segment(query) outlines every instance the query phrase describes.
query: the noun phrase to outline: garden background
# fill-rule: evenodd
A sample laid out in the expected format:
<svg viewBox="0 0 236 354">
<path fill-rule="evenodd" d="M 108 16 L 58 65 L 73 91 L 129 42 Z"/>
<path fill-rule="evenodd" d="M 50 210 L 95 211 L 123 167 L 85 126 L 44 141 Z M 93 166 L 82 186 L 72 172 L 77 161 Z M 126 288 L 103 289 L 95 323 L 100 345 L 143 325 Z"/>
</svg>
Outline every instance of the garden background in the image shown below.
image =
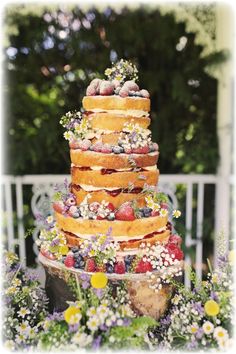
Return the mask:
<svg viewBox="0 0 236 354">
<path fill-rule="evenodd" d="M 85 6 L 67 5 L 60 6 L 10 5 L 5 7 L 4 22 L 5 27 L 4 60 L 5 81 L 4 86 L 5 117 L 3 127 L 3 133 L 5 150 L 4 175 L 55 174 L 68 174 L 70 167 L 68 143 L 63 139 L 63 130 L 59 123 L 60 117 L 69 110 L 78 109 L 87 86 L 92 78 L 101 76 L 104 71 L 112 62 L 122 58 L 132 60 L 139 69 L 139 85 L 148 89 L 151 95 L 152 139 L 160 145 L 160 156 L 158 166 L 161 174 L 216 174 L 219 167 L 220 159 L 219 133 L 217 129 L 218 87 L 223 67 L 229 60 L 229 52 L 216 46 L 217 18 L 216 4 L 189 6 L 185 4 L 173 6 L 162 5 L 154 6 L 147 4 L 133 6 L 117 5 L 112 6 L 98 5 Z M 215 192 L 215 185 L 209 183 L 205 188 L 203 234 L 203 259 L 213 256 Z M 23 219 L 26 230 L 35 226 L 31 208 L 32 188 L 27 187 L 24 192 L 24 202 Z M 186 188 L 178 184 L 176 194 L 183 213 L 183 221 L 186 212 L 185 200 Z M 33 240 L 29 236 L 26 240 L 27 265 L 35 265 L 35 255 L 32 250 Z M 185 223 L 181 220 L 176 224 L 176 228 L 184 238 L 186 231 Z M 193 220 L 197 210 L 197 190 L 193 189 Z M 185 251 L 191 255 L 194 263 L 195 247 L 190 245 Z M 14 211 L 14 229 L 17 235 L 18 218 Z M 197 224 L 193 221 L 192 235 L 196 238 Z M 222 7 L 222 14 L 226 11 L 225 21 L 231 9 Z M 7 244 L 7 231 L 4 238 Z M 225 107 L 227 115 L 229 107 Z M 13 197 L 13 205 L 17 203 Z"/>
</svg>

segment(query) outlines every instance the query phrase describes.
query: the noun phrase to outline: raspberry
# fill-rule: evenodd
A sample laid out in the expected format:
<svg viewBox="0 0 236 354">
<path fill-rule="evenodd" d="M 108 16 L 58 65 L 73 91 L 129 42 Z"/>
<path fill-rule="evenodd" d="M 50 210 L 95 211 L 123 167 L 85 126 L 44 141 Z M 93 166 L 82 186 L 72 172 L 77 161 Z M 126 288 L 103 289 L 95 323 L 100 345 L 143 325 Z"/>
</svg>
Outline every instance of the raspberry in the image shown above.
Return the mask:
<svg viewBox="0 0 236 354">
<path fill-rule="evenodd" d="M 90 85 L 89 85 L 86 90 L 86 95 L 89 96 L 95 96 L 96 94 L 96 88 L 94 86 Z"/>
<path fill-rule="evenodd" d="M 69 215 L 73 217 L 75 213 L 76 215 L 77 211 L 77 208 L 74 204 L 73 206 L 70 206 L 68 213 Z"/>
<path fill-rule="evenodd" d="M 173 243 L 168 243 L 170 244 L 167 244 L 166 248 L 167 250 L 170 255 L 174 255 L 174 259 L 173 257 L 172 259 L 182 260 L 184 255 L 182 251 L 177 245 Z"/>
<path fill-rule="evenodd" d="M 129 91 L 139 91 L 139 87 L 134 81 L 130 80 L 128 81 L 126 81 L 123 86 L 123 88 L 124 88 Z"/>
<path fill-rule="evenodd" d="M 81 141 L 80 145 L 80 149 L 83 151 L 85 151 L 89 149 L 91 145 L 91 141 L 87 139 L 85 139 Z"/>
<path fill-rule="evenodd" d="M 148 146 L 145 146 L 141 147 L 133 149 L 132 150 L 133 153 L 141 154 L 145 154 L 149 152 L 149 148 Z"/>
<path fill-rule="evenodd" d="M 64 203 L 62 201 L 58 201 L 58 202 L 53 203 L 53 208 L 56 212 L 61 213 L 64 211 L 64 207 L 65 207 Z"/>
<path fill-rule="evenodd" d="M 108 144 L 104 144 L 101 149 L 101 152 L 104 153 L 111 153 L 112 151 L 112 147 Z"/>
<path fill-rule="evenodd" d="M 100 87 L 99 91 L 100 95 L 112 95 L 114 91 L 114 85 L 113 83 L 109 81 L 103 80 L 100 85 Z"/>
<path fill-rule="evenodd" d="M 129 93 L 129 90 L 126 88 L 124 87 L 123 86 L 119 92 L 120 97 L 128 97 Z"/>
<path fill-rule="evenodd" d="M 125 202 L 127 203 L 122 204 L 116 212 L 115 214 L 115 218 L 118 220 L 128 221 L 132 221 L 135 220 L 135 215 L 133 207 L 129 204 L 131 203 Z"/>
<path fill-rule="evenodd" d="M 151 216 L 158 216 L 159 215 L 159 211 L 155 210 L 157 211 L 153 210 L 152 209 Z"/>
<path fill-rule="evenodd" d="M 171 235 L 169 239 L 169 243 L 173 243 L 179 246 L 181 245 L 182 241 L 182 239 L 179 235 L 175 234 L 173 235 Z"/>
<path fill-rule="evenodd" d="M 66 257 L 64 261 L 65 266 L 69 268 L 73 267 L 75 262 L 74 257 L 72 252 L 72 254 L 68 253 L 68 255 Z"/>
<path fill-rule="evenodd" d="M 103 146 L 102 142 L 96 142 L 93 146 L 93 150 L 96 152 L 101 152 L 101 150 Z"/>
<path fill-rule="evenodd" d="M 125 263 L 123 261 L 119 261 L 115 263 L 114 268 L 114 272 L 118 274 L 124 274 L 125 272 Z"/>
<path fill-rule="evenodd" d="M 138 263 L 135 269 L 135 272 L 138 273 L 145 273 L 149 271 L 152 271 L 153 269 L 151 263 L 147 261 L 144 261 L 142 258 Z"/>
<path fill-rule="evenodd" d="M 97 218 L 95 219 L 100 220 L 104 220 L 105 218 L 105 216 L 101 215 L 97 215 Z"/>
<path fill-rule="evenodd" d="M 85 270 L 88 272 L 95 272 L 96 270 L 96 263 L 94 259 L 92 258 L 91 258 L 86 261 Z"/>
<path fill-rule="evenodd" d="M 108 209 L 112 211 L 116 210 L 115 209 L 114 205 L 110 202 L 109 202 L 107 206 Z"/>
<path fill-rule="evenodd" d="M 140 93 L 143 98 L 149 98 L 150 96 L 149 92 L 147 90 L 143 89 L 139 91 L 141 92 Z"/>
</svg>

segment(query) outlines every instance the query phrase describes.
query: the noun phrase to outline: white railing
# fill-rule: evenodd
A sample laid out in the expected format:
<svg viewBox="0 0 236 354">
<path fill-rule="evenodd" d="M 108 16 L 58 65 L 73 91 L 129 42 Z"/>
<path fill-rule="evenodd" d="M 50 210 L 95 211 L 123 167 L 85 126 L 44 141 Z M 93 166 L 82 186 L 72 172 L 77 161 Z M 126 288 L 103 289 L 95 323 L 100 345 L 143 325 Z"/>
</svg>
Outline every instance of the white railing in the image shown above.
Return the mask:
<svg viewBox="0 0 236 354">
<path fill-rule="evenodd" d="M 24 206 L 25 202 L 24 197 L 25 195 L 24 188 L 31 186 L 32 195 L 30 198 L 32 218 L 36 219 L 37 214 L 44 214 L 49 212 L 50 206 L 50 201 L 54 192 L 53 186 L 57 183 L 63 183 L 65 178 L 70 178 L 70 175 L 26 175 L 24 176 L 3 176 L 2 180 L 3 194 L 3 206 L 4 216 L 3 220 L 5 236 L 8 249 L 14 251 L 18 248 L 19 255 L 22 262 L 25 263 L 27 257 L 26 252 L 25 241 Z M 205 195 L 205 185 L 211 184 L 216 186 L 215 192 L 217 195 L 217 187 L 222 184 L 221 179 L 214 175 L 161 175 L 160 180 L 158 185 L 161 190 L 169 195 L 171 199 L 174 209 L 178 207 L 178 202 L 175 194 L 177 185 L 185 186 L 186 190 L 185 205 L 185 227 L 186 229 L 185 242 L 187 248 L 195 247 L 196 262 L 195 264 L 197 275 L 202 278 L 203 244 L 204 201 Z M 194 185 L 197 189 L 196 221 L 196 231 L 193 230 L 193 199 Z M 215 205 L 214 217 L 215 219 L 215 230 L 217 225 L 217 221 L 222 214 L 223 205 Z M 33 234 L 34 241 L 37 239 L 40 226 L 34 221 L 35 228 Z M 191 265 L 191 258 L 186 252 L 185 261 L 186 265 Z M 33 251 L 36 255 L 38 252 L 36 244 L 34 243 Z M 186 285 L 189 285 L 189 280 L 186 276 L 185 281 Z M 228 218 L 225 222 L 230 222 Z M 215 241 L 217 237 L 216 232 Z"/>
</svg>

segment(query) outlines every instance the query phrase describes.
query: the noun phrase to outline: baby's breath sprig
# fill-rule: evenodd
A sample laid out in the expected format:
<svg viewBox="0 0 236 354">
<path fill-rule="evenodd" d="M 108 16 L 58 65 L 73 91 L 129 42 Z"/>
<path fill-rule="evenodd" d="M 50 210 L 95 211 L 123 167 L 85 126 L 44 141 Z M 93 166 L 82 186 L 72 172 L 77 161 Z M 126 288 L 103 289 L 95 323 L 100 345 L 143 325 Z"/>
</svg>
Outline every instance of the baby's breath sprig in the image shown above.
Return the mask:
<svg viewBox="0 0 236 354">
<path fill-rule="evenodd" d="M 115 80 L 119 81 L 122 85 L 125 81 L 129 80 L 136 81 L 138 80 L 138 71 L 136 65 L 131 62 L 127 60 L 122 59 L 116 63 L 112 63 L 112 67 L 105 70 L 105 74 L 110 81 Z"/>
</svg>

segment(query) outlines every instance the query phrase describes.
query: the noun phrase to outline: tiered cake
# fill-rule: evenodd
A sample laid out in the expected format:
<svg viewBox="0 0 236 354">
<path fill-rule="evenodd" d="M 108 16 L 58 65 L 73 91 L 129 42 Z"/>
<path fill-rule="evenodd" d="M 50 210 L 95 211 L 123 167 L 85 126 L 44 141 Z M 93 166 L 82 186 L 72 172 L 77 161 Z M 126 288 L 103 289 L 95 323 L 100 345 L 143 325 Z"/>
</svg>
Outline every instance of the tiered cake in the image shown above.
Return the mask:
<svg viewBox="0 0 236 354">
<path fill-rule="evenodd" d="M 41 253 L 48 258 L 62 263 L 65 267 L 87 273 L 102 272 L 111 277 L 117 276 L 129 279 L 141 273 L 147 275 L 160 274 L 155 285 L 151 280 L 149 288 L 158 291 L 163 288 L 160 279 L 165 280 L 167 274 L 177 274 L 180 270 L 179 264 L 184 255 L 180 249 L 181 239 L 178 235 L 171 235 L 171 224 L 168 220 L 169 206 L 167 197 L 157 189 L 159 171 L 156 166 L 159 154 L 158 145 L 151 141 L 150 122 L 150 100 L 148 91 L 137 86 L 137 68 L 129 62 L 122 60 L 105 71 L 109 80 L 94 79 L 87 88 L 86 95 L 83 99 L 83 112 L 69 112 L 61 118 L 61 123 L 67 130 L 64 135 L 69 141 L 71 162 L 71 182 L 66 191 L 57 190 L 54 205 L 56 224 L 50 218 L 46 219 L 49 227 L 41 233 Z M 172 215 L 178 217 L 180 212 L 172 209 Z"/>
</svg>

